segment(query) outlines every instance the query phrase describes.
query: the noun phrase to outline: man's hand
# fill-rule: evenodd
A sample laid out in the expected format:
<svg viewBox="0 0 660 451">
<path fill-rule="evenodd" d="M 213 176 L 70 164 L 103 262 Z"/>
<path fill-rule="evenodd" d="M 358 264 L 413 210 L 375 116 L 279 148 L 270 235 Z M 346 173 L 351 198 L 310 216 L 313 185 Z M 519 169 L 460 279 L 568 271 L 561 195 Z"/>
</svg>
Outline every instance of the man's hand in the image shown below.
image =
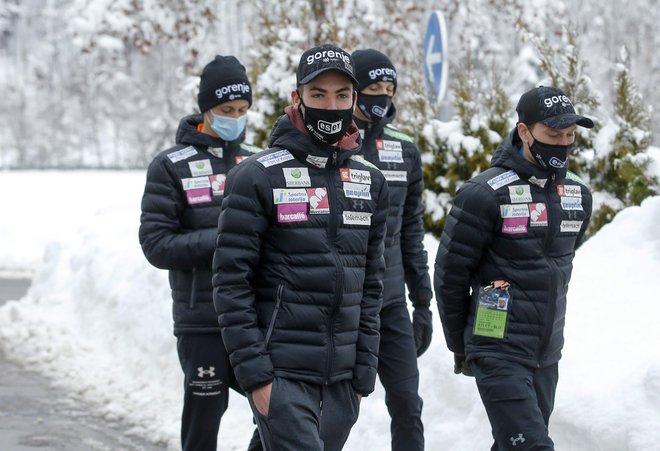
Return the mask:
<svg viewBox="0 0 660 451">
<path fill-rule="evenodd" d="M 433 328 L 432 323 L 432 312 L 428 306 L 421 306 L 415 308 L 412 315 L 412 321 L 414 332 L 414 336 L 417 353 L 417 357 L 421 356 L 429 347 L 432 339 Z"/>
<path fill-rule="evenodd" d="M 255 389 L 252 393 L 252 399 L 258 412 L 264 416 L 268 416 L 271 394 L 272 386 L 272 382 L 266 385 Z"/>
<path fill-rule="evenodd" d="M 460 354 L 454 353 L 454 374 L 462 374 L 468 376 L 473 376 L 471 369 L 465 360 L 466 356 L 464 354 Z"/>
</svg>

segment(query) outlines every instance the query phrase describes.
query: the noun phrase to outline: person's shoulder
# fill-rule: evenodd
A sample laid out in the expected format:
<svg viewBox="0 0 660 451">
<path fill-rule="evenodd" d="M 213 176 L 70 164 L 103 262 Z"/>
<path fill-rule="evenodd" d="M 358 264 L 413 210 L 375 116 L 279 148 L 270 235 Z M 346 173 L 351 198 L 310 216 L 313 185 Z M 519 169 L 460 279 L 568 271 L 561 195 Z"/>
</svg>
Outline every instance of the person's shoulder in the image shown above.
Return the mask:
<svg viewBox="0 0 660 451">
<path fill-rule="evenodd" d="M 565 178 L 566 180 L 578 185 L 579 185 L 583 188 L 589 192 L 590 192 L 590 188 L 589 184 L 580 177 L 580 176 L 573 172 L 569 170 L 567 170 Z"/>
<path fill-rule="evenodd" d="M 405 143 L 410 143 L 414 145 L 414 138 L 399 129 L 391 124 L 387 124 L 383 129 L 383 136 L 396 139 Z"/>
<path fill-rule="evenodd" d="M 197 155 L 199 155 L 199 151 L 193 146 L 185 144 L 179 144 L 164 150 L 160 152 L 155 156 L 153 161 L 164 161 L 169 162 L 172 164 L 176 164 L 180 162 L 186 161 Z"/>
</svg>

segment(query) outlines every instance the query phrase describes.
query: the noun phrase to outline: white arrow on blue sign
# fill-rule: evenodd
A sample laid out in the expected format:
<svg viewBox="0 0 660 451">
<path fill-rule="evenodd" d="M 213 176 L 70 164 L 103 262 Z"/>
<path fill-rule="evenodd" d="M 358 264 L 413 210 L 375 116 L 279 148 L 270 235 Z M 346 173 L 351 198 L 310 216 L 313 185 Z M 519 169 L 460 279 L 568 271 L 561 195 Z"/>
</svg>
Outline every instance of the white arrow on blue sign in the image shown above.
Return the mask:
<svg viewBox="0 0 660 451">
<path fill-rule="evenodd" d="M 427 96 L 431 102 L 438 102 L 442 101 L 446 93 L 448 64 L 447 61 L 447 37 L 446 24 L 442 12 L 437 11 L 431 14 L 428 22 L 424 46 L 424 66 L 425 80 Z"/>
</svg>

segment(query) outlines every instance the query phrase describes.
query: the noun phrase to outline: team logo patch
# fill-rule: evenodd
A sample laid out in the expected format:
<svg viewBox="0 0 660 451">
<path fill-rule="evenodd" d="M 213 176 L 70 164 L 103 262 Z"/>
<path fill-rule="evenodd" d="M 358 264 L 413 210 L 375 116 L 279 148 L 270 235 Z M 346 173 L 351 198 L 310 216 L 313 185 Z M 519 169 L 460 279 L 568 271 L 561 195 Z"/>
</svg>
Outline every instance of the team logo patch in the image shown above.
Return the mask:
<svg viewBox="0 0 660 451">
<path fill-rule="evenodd" d="M 563 210 L 574 210 L 581 211 L 583 210 L 582 205 L 582 201 L 581 197 L 565 197 L 561 196 L 561 206 Z"/>
<path fill-rule="evenodd" d="M 211 192 L 211 188 L 197 188 L 191 189 L 186 191 L 187 199 L 188 204 L 191 205 L 210 202 L 212 201 Z"/>
<path fill-rule="evenodd" d="M 194 147 L 190 146 L 185 148 L 167 155 L 170 160 L 174 163 L 187 159 L 193 156 L 198 154 L 197 150 Z"/>
<path fill-rule="evenodd" d="M 359 212 L 349 211 L 344 211 L 342 214 L 343 220 L 343 224 L 348 225 L 356 225 L 371 226 L 371 218 L 372 214 L 370 213 Z"/>
<path fill-rule="evenodd" d="M 525 218 L 530 216 L 529 208 L 527 204 L 505 204 L 500 206 L 501 214 L 502 218 Z"/>
<path fill-rule="evenodd" d="M 328 195 L 326 188 L 307 188 L 307 194 L 309 199 L 310 209 L 310 214 L 328 214 L 330 211 Z"/>
<path fill-rule="evenodd" d="M 268 167 L 284 163 L 295 158 L 293 156 L 288 150 L 284 149 L 261 157 L 257 159 L 264 167 Z"/>
<path fill-rule="evenodd" d="M 308 168 L 302 167 L 296 167 L 294 168 L 282 168 L 285 178 L 287 187 L 311 187 L 311 182 L 308 170 Z"/>
<path fill-rule="evenodd" d="M 514 186 L 508 186 L 510 197 L 510 201 L 513 203 L 528 203 L 532 202 L 531 190 L 529 185 L 518 185 Z"/>
<path fill-rule="evenodd" d="M 278 208 L 277 212 L 278 218 L 278 223 L 285 223 L 300 222 L 308 220 L 307 213 L 307 203 L 284 203 L 282 204 L 278 204 Z"/>
<path fill-rule="evenodd" d="M 388 182 L 407 182 L 407 171 L 385 170 L 380 171 L 382 172 L 385 178 Z"/>
<path fill-rule="evenodd" d="M 548 226 L 548 215 L 547 208 L 545 203 L 529 203 L 530 219 L 530 226 Z"/>
<path fill-rule="evenodd" d="M 309 154 L 305 160 L 313 166 L 320 168 L 325 168 L 327 164 L 328 158 L 326 157 L 322 157 L 310 155 Z"/>
<path fill-rule="evenodd" d="M 512 217 L 503 219 L 502 232 L 504 234 L 518 234 L 527 233 L 528 229 L 527 225 L 528 221 L 527 217 Z"/>
<path fill-rule="evenodd" d="M 181 180 L 183 188 L 186 191 L 196 189 L 207 188 L 211 188 L 211 183 L 208 177 L 205 176 L 203 177 L 185 178 Z"/>
<path fill-rule="evenodd" d="M 580 231 L 583 223 L 583 221 L 575 221 L 563 220 L 560 225 L 560 232 L 577 233 Z"/>
<path fill-rule="evenodd" d="M 358 184 L 356 183 L 344 182 L 343 185 L 344 194 L 347 198 L 364 199 L 371 200 L 370 185 Z"/>
<path fill-rule="evenodd" d="M 566 197 L 575 197 L 580 198 L 582 197 L 581 190 L 581 186 L 577 185 L 557 185 L 557 191 L 559 196 Z"/>
<path fill-rule="evenodd" d="M 518 175 L 512 170 L 510 170 L 493 178 L 487 181 L 487 184 L 494 190 L 496 190 L 511 183 L 520 179 Z"/>
<path fill-rule="evenodd" d="M 224 193 L 226 178 L 226 174 L 216 174 L 209 177 L 210 182 L 213 196 L 223 195 Z"/>
<path fill-rule="evenodd" d="M 288 189 L 278 188 L 273 190 L 273 194 L 274 204 L 286 204 L 295 203 L 299 204 L 308 202 L 308 197 L 306 189 Z"/>
<path fill-rule="evenodd" d="M 343 182 L 350 182 L 364 184 L 371 184 L 371 175 L 369 171 L 360 170 L 345 168 L 340 168 L 340 177 Z"/>
<path fill-rule="evenodd" d="M 191 173 L 193 177 L 207 176 L 213 173 L 212 167 L 209 158 L 204 160 L 200 160 L 194 161 L 188 163 Z"/>
<path fill-rule="evenodd" d="M 376 146 L 377 151 L 393 151 L 401 153 L 403 151 L 401 143 L 397 141 L 385 140 L 379 139 L 381 140 L 375 140 Z"/>
</svg>

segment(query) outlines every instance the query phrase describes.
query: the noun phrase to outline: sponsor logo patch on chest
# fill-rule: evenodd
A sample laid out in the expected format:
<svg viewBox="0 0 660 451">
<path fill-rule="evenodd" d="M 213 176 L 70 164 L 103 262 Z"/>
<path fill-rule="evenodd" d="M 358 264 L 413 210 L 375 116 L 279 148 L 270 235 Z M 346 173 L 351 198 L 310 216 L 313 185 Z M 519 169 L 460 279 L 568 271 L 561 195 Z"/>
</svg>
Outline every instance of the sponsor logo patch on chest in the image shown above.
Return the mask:
<svg viewBox="0 0 660 451">
<path fill-rule="evenodd" d="M 306 189 L 293 189 L 277 188 L 273 190 L 273 198 L 274 204 L 300 203 L 304 203 L 308 202 L 308 195 Z"/>
<path fill-rule="evenodd" d="M 375 140 L 376 148 L 379 151 L 393 151 L 401 153 L 403 151 L 401 143 L 399 141 L 395 141 L 378 139 L 379 140 Z"/>
<path fill-rule="evenodd" d="M 223 195 L 224 193 L 226 178 L 226 174 L 218 174 L 214 175 L 211 175 L 209 178 L 211 185 L 213 195 L 216 196 Z"/>
<path fill-rule="evenodd" d="M 557 185 L 557 192 L 559 196 L 564 197 L 568 197 L 581 198 L 582 196 L 581 190 L 581 186 L 577 185 Z"/>
<path fill-rule="evenodd" d="M 513 203 L 528 203 L 532 202 L 531 190 L 529 185 L 518 185 L 514 186 L 509 186 L 508 189 L 509 189 L 510 201 Z"/>
<path fill-rule="evenodd" d="M 494 190 L 496 190 L 511 183 L 520 179 L 518 175 L 512 170 L 506 172 L 490 179 L 486 183 Z"/>
<path fill-rule="evenodd" d="M 581 229 L 583 222 L 584 221 L 582 221 L 563 220 L 560 225 L 560 232 L 573 233 L 578 233 Z"/>
<path fill-rule="evenodd" d="M 354 225 L 371 226 L 371 218 L 372 214 L 370 213 L 350 211 L 344 211 L 342 214 L 343 220 L 343 224 L 348 225 Z"/>
<path fill-rule="evenodd" d="M 561 206 L 563 210 L 574 210 L 581 211 L 583 210 L 581 197 L 561 197 Z"/>
<path fill-rule="evenodd" d="M 529 208 L 527 204 L 504 204 L 500 206 L 501 214 L 502 218 L 525 218 L 530 216 Z"/>
<path fill-rule="evenodd" d="M 382 172 L 385 178 L 388 182 L 407 182 L 407 171 L 387 170 L 383 170 L 380 172 Z"/>
<path fill-rule="evenodd" d="M 197 177 L 211 175 L 213 172 L 210 160 L 208 159 L 193 161 L 188 163 L 191 173 L 192 177 Z"/>
<path fill-rule="evenodd" d="M 284 203 L 278 205 L 277 213 L 278 223 L 285 223 L 300 222 L 308 220 L 307 213 L 307 203 Z"/>
<path fill-rule="evenodd" d="M 198 151 L 194 147 L 190 146 L 175 152 L 168 154 L 167 157 L 174 163 L 184 160 L 198 154 Z"/>
<path fill-rule="evenodd" d="M 264 167 L 268 167 L 284 163 L 295 158 L 293 156 L 288 150 L 284 149 L 261 157 L 257 159 Z"/>
<path fill-rule="evenodd" d="M 347 198 L 364 199 L 371 200 L 370 185 L 358 184 L 356 183 L 344 182 L 343 185 L 344 194 Z"/>
<path fill-rule="evenodd" d="M 548 226 L 548 215 L 547 208 L 545 203 L 529 203 L 530 217 L 530 223 L 529 225 L 533 227 L 538 226 Z"/>
<path fill-rule="evenodd" d="M 207 188 L 211 188 L 211 183 L 208 177 L 205 176 L 203 177 L 185 178 L 181 180 L 183 188 L 186 191 L 194 189 Z"/>
<path fill-rule="evenodd" d="M 310 207 L 310 214 L 328 214 L 330 211 L 328 195 L 326 188 L 308 188 L 307 191 Z"/>
<path fill-rule="evenodd" d="M 308 168 L 304 167 L 296 167 L 292 168 L 282 168 L 283 172 L 286 182 L 286 187 L 311 187 L 311 182 L 308 170 Z"/>
<path fill-rule="evenodd" d="M 322 157 L 310 155 L 308 155 L 306 159 L 307 162 L 316 167 L 321 168 L 325 168 L 327 164 L 328 160 L 328 158 L 326 157 Z"/>
<path fill-rule="evenodd" d="M 528 229 L 528 217 L 509 217 L 509 218 L 503 218 L 502 231 L 503 234 L 520 234 L 527 233 Z"/>
<path fill-rule="evenodd" d="M 369 171 L 352 169 L 346 168 L 340 168 L 340 177 L 343 182 L 348 182 L 364 184 L 371 184 L 371 175 Z"/>
</svg>

